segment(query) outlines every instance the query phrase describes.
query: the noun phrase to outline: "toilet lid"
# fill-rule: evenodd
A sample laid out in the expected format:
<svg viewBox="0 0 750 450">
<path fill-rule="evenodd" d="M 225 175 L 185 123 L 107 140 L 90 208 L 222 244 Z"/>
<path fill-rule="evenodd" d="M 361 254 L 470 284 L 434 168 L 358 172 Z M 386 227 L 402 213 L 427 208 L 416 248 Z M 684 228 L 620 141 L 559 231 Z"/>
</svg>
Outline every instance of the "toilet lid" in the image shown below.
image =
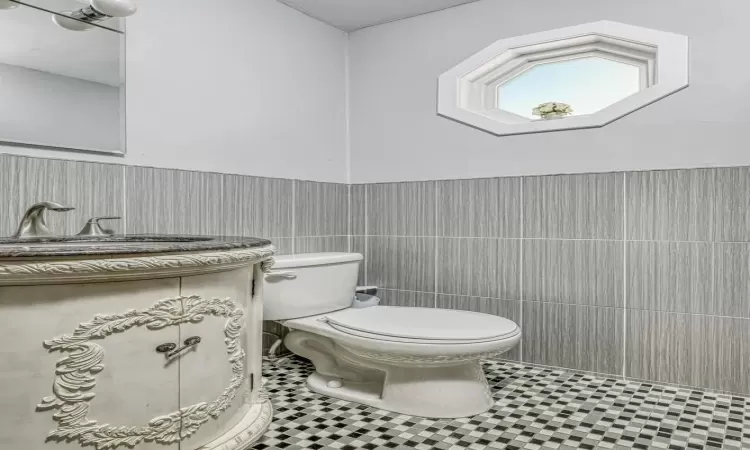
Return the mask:
<svg viewBox="0 0 750 450">
<path fill-rule="evenodd" d="M 368 308 L 343 310 L 326 316 L 328 324 L 337 330 L 369 338 L 380 338 L 407 342 L 440 343 L 483 342 L 501 339 L 518 334 L 518 327 L 513 321 L 493 315 L 466 311 L 428 308 L 376 306 Z"/>
</svg>

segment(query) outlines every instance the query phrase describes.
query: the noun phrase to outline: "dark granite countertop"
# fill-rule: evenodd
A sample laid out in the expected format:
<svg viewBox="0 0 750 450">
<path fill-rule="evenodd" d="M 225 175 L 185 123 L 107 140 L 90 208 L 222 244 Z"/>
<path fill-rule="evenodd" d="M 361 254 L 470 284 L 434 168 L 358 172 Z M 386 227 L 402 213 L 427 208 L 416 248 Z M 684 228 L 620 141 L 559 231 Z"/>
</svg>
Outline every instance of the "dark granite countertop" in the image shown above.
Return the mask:
<svg viewBox="0 0 750 450">
<path fill-rule="evenodd" d="M 271 241 L 264 239 L 249 237 L 209 236 L 161 235 L 114 235 L 101 237 L 61 236 L 38 238 L 19 239 L 11 238 L 0 238 L 0 258 L 24 257 L 22 258 L 36 257 L 103 255 L 116 255 L 207 251 L 221 251 L 261 247 L 270 245 Z"/>
</svg>

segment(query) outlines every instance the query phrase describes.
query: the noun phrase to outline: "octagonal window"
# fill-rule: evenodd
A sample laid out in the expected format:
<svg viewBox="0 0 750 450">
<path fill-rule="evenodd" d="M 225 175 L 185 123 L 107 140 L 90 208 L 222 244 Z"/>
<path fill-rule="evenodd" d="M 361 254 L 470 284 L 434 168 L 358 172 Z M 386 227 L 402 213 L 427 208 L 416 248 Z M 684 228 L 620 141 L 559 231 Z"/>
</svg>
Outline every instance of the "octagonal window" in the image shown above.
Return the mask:
<svg viewBox="0 0 750 450">
<path fill-rule="evenodd" d="M 569 116 L 592 114 L 638 92 L 647 86 L 645 67 L 597 56 L 588 57 L 538 64 L 514 76 L 498 86 L 496 108 L 504 110 L 529 119 L 542 119 L 540 112 L 534 113 L 540 105 L 551 103 L 562 103 L 570 106 Z"/>
<path fill-rule="evenodd" d="M 689 42 L 686 36 L 608 21 L 602 21 L 503 39 L 478 52 L 440 76 L 438 94 L 438 114 L 498 135 L 506 135 L 603 126 L 688 86 L 688 66 Z"/>
</svg>

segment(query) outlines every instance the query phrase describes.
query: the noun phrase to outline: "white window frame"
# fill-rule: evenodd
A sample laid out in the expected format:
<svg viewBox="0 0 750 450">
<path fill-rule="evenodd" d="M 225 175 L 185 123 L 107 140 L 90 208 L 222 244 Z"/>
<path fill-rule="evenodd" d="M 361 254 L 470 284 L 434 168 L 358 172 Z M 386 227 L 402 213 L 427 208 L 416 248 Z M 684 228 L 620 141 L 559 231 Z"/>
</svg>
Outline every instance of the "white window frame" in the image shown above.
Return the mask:
<svg viewBox="0 0 750 450">
<path fill-rule="evenodd" d="M 508 135 L 574 129 L 601 127 L 682 89 L 689 85 L 689 41 L 686 36 L 608 21 L 595 22 L 500 40 L 475 54 L 440 76 L 438 94 L 438 114 L 465 124 L 499 135 Z M 566 117 L 559 120 L 530 119 L 498 108 L 497 92 L 502 83 L 537 65 L 592 56 L 601 57 L 637 66 L 641 72 L 641 91 L 592 114 Z"/>
</svg>

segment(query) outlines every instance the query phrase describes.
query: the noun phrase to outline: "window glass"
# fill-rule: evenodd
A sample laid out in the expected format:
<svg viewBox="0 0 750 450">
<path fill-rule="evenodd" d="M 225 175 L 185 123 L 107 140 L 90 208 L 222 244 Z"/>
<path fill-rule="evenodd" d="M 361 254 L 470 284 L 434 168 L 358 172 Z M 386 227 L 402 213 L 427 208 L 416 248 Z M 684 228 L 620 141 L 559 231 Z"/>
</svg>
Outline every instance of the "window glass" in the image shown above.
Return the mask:
<svg viewBox="0 0 750 450">
<path fill-rule="evenodd" d="M 498 87 L 498 108 L 531 119 L 540 119 L 540 115 L 534 115 L 533 110 L 542 104 L 553 102 L 570 105 L 573 116 L 591 114 L 640 91 L 641 87 L 639 67 L 629 64 L 600 57 L 593 56 L 583 58 L 540 64 L 515 76 Z"/>
</svg>

